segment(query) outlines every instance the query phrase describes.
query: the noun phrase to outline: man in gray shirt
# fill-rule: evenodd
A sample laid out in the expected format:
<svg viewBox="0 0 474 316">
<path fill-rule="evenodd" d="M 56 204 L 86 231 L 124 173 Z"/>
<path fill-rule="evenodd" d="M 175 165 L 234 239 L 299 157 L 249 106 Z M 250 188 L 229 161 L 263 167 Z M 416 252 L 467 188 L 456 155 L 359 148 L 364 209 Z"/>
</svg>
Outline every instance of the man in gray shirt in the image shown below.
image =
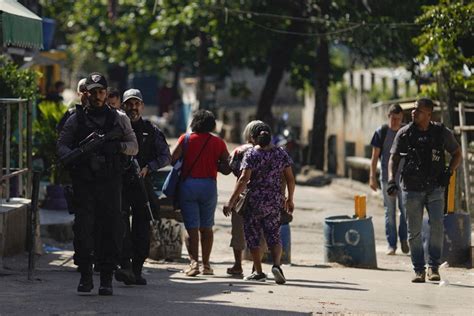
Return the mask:
<svg viewBox="0 0 474 316">
<path fill-rule="evenodd" d="M 425 206 L 428 213 L 430 226 L 429 243 L 428 280 L 433 281 L 440 281 L 439 269 L 440 265 L 444 234 L 444 208 L 445 188 L 449 185 L 450 177 L 460 164 L 462 159 L 460 147 L 454 137 L 453 133 L 442 124 L 431 121 L 434 105 L 433 100 L 422 98 L 416 101 L 414 110 L 412 112 L 412 122 L 398 131 L 391 149 L 391 155 L 389 163 L 389 168 L 387 194 L 394 196 L 399 191 L 395 178 L 401 158 L 405 157 L 405 161 L 401 173 L 401 184 L 403 203 L 406 209 L 411 258 L 415 273 L 412 283 L 425 283 L 425 260 L 421 234 L 423 214 Z M 445 150 L 452 156 L 447 168 L 445 162 Z"/>
<path fill-rule="evenodd" d="M 101 73 L 91 73 L 86 80 L 86 89 L 84 102 L 67 120 L 60 134 L 57 144 L 57 152 L 59 157 L 64 157 L 80 147 L 81 142 L 89 140 L 88 136 L 94 133 L 101 135 L 114 135 L 114 137 L 106 137 L 105 143 L 94 151 L 81 154 L 67 166 L 71 175 L 74 198 L 75 220 L 73 228 L 74 234 L 74 261 L 81 273 L 81 278 L 77 289 L 79 294 L 84 293 L 90 293 L 93 288 L 92 265 L 94 259 L 100 270 L 100 282 L 99 295 L 113 295 L 112 282 L 113 270 L 118 263 L 123 237 L 123 224 L 121 216 L 121 202 L 123 166 L 126 160 L 126 156 L 136 155 L 138 151 L 138 144 L 129 119 L 125 114 L 112 108 L 106 104 L 107 92 L 107 82 Z"/>
<path fill-rule="evenodd" d="M 388 244 L 387 255 L 395 255 L 397 247 L 397 222 L 396 217 L 397 205 L 397 197 L 400 211 L 398 233 L 402 252 L 406 254 L 409 250 L 407 239 L 407 227 L 405 209 L 402 202 L 401 190 L 397 196 L 391 196 L 386 192 L 388 177 L 388 163 L 390 156 L 390 150 L 397 131 L 402 127 L 403 111 L 399 104 L 392 104 L 389 108 L 388 119 L 388 123 L 381 126 L 376 130 L 371 141 L 372 151 L 369 185 L 376 192 L 378 187 L 376 178 L 377 164 L 380 157 L 381 159 L 381 169 L 380 180 L 384 204 L 385 214 L 385 227 L 386 237 Z M 399 173 L 396 178 L 397 184 L 399 180 Z"/>
</svg>

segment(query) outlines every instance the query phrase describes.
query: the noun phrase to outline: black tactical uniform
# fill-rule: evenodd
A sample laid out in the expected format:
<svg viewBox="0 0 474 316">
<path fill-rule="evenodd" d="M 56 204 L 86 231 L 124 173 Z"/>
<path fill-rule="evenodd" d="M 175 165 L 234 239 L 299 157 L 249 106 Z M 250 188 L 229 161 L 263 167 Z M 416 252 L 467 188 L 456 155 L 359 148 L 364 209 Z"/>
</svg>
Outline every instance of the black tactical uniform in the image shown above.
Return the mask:
<svg viewBox="0 0 474 316">
<path fill-rule="evenodd" d="M 141 171 L 146 166 L 150 170 L 144 179 L 143 178 L 146 191 L 146 197 L 142 192 L 136 176 L 133 174 L 133 170 L 128 170 L 124 177 L 123 200 L 122 210 L 126 228 L 125 237 L 123 243 L 123 249 L 120 262 L 121 269 L 116 272 L 116 279 L 127 284 L 136 284 L 145 285 L 146 281 L 141 274 L 143 264 L 149 253 L 150 243 L 150 217 L 149 212 L 145 206 L 144 198 L 148 198 L 152 207 L 154 213 L 157 214 L 159 208 L 157 196 L 154 192 L 151 180 L 151 172 L 156 171 L 169 164 L 171 159 L 169 147 L 164 135 L 160 130 L 149 121 L 144 120 L 140 117 L 137 121 L 132 122 L 132 127 L 135 133 L 139 147 L 139 151 L 136 157 Z M 130 231 L 130 215 L 132 215 L 132 226 Z"/>
<path fill-rule="evenodd" d="M 120 136 L 107 142 L 94 152 L 82 156 L 68 167 L 71 175 L 74 194 L 75 211 L 74 234 L 74 261 L 81 271 L 81 281 L 78 288 L 78 292 L 89 292 L 93 289 L 92 278 L 92 265 L 94 258 L 101 271 L 101 287 L 98 294 L 112 295 L 112 287 L 111 282 L 113 270 L 118 263 L 122 245 L 123 225 L 121 214 L 121 201 L 122 179 L 126 155 L 133 155 L 137 153 L 138 146 L 128 117 L 105 104 L 101 107 L 77 107 L 77 111 L 68 118 L 58 140 L 58 156 L 62 157 L 78 147 L 80 142 L 93 132 L 104 135 L 113 132 Z M 106 88 L 106 80 L 99 74 L 92 74 L 87 78 L 88 82 L 97 83 L 93 87 Z"/>
<path fill-rule="evenodd" d="M 444 203 L 445 187 L 449 184 L 450 170 L 446 168 L 445 155 L 446 150 L 453 156 L 459 150 L 459 146 L 450 130 L 438 123 L 430 122 L 426 130 L 421 130 L 413 123 L 401 128 L 396 135 L 391 151 L 391 155 L 398 155 L 405 158 L 405 162 L 401 172 L 401 182 L 403 202 L 406 210 L 408 229 L 408 236 L 412 262 L 416 275 L 412 282 L 425 282 L 425 257 L 421 237 L 423 213 L 426 207 L 430 225 L 428 259 L 429 270 L 428 275 L 431 280 L 439 280 L 438 268 L 441 263 L 441 258 L 444 234 L 443 229 Z M 395 186 L 395 181 L 390 179 L 388 192 L 390 195 L 390 188 Z"/>
</svg>

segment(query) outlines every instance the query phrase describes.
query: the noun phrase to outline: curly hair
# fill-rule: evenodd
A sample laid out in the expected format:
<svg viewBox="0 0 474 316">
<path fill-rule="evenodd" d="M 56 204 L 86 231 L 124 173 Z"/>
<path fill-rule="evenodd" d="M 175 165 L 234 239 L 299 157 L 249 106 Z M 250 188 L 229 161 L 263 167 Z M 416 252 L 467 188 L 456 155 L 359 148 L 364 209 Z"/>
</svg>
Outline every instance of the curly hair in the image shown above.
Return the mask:
<svg viewBox="0 0 474 316">
<path fill-rule="evenodd" d="M 214 114 L 210 111 L 201 109 L 202 110 L 198 110 L 194 113 L 192 121 L 190 126 L 192 131 L 198 133 L 208 133 L 214 131 L 214 130 L 216 126 L 216 122 Z"/>
</svg>

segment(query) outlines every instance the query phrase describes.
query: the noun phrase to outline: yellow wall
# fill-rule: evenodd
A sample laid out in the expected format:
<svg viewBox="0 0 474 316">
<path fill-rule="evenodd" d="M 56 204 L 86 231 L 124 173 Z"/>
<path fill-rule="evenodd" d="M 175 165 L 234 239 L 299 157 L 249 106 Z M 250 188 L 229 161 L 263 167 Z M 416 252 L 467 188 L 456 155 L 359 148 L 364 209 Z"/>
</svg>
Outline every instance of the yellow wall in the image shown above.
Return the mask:
<svg viewBox="0 0 474 316">
<path fill-rule="evenodd" d="M 39 80 L 38 84 L 40 89 L 41 94 L 46 95 L 54 86 L 54 82 L 61 80 L 61 67 L 60 62 L 66 60 L 66 53 L 61 51 L 49 51 L 45 52 L 41 52 L 40 55 L 54 61 L 59 62 L 57 63 L 45 65 L 38 64 L 31 67 L 36 71 L 40 72 L 42 75 Z"/>
</svg>

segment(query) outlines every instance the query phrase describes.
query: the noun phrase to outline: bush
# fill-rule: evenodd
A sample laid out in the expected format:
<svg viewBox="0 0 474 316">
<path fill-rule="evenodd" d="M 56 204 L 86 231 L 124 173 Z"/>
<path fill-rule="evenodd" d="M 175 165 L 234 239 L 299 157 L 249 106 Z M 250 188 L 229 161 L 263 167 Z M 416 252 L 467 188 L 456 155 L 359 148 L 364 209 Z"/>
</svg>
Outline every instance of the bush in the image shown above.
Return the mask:
<svg viewBox="0 0 474 316">
<path fill-rule="evenodd" d="M 44 167 L 46 170 L 51 172 L 50 177 L 50 181 L 54 184 L 59 184 L 63 178 L 64 172 L 61 166 L 57 165 L 56 152 L 56 143 L 58 135 L 56 129 L 57 125 L 68 108 L 63 104 L 47 101 L 43 101 L 38 105 L 39 115 L 37 120 L 33 122 L 34 142 L 34 148 L 33 148 L 35 156 L 43 159 Z"/>
<path fill-rule="evenodd" d="M 28 69 L 22 70 L 4 55 L 0 55 L 0 97 L 7 98 L 22 98 L 30 100 L 35 100 L 39 95 L 37 81 L 39 73 Z"/>
</svg>

